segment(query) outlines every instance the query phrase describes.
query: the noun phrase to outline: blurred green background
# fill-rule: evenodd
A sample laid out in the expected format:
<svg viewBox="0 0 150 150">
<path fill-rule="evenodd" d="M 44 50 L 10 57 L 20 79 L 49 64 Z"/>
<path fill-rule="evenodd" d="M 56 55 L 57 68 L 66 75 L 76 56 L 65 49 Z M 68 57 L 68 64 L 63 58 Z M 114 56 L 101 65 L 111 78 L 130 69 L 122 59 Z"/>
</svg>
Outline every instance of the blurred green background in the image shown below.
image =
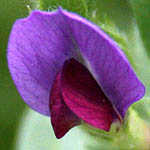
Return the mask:
<svg viewBox="0 0 150 150">
<path fill-rule="evenodd" d="M 24 17 L 28 15 L 28 11 L 27 6 L 29 4 L 29 0 L 0 0 L 0 103 L 0 150 L 13 150 L 15 144 L 16 138 L 16 132 L 18 135 L 19 123 L 21 119 L 21 133 L 20 137 L 26 137 L 31 137 L 31 142 L 29 145 L 26 144 L 29 140 L 25 138 L 25 142 L 18 138 L 18 142 L 22 141 L 26 150 L 30 150 L 30 146 L 34 145 L 34 138 L 38 147 L 39 141 L 37 140 L 41 140 L 41 144 L 44 143 L 47 147 L 51 144 L 55 144 L 52 142 L 57 142 L 53 134 L 50 140 L 50 132 L 48 133 L 49 119 L 42 116 L 38 114 L 28 110 L 18 93 L 12 81 L 8 71 L 6 53 L 8 39 L 10 32 L 12 26 L 16 19 Z M 82 2 L 83 7 L 74 7 L 77 12 L 79 11 L 81 14 L 89 7 L 89 11 L 97 10 L 97 14 L 96 18 L 91 18 L 92 21 L 99 23 L 100 20 L 102 23 L 105 18 L 106 13 L 109 18 L 119 29 L 121 34 L 125 36 L 128 40 L 128 46 L 124 50 L 139 77 L 146 86 L 147 90 L 146 98 L 141 101 L 134 106 L 140 117 L 142 117 L 144 121 L 150 122 L 150 84 L 150 41 L 149 43 L 150 35 L 150 0 L 131 0 L 127 1 L 119 0 L 77 0 Z M 71 5 L 71 1 L 66 0 L 68 3 L 62 3 L 64 8 L 65 7 L 69 9 L 72 10 Z M 77 129 L 72 131 L 75 139 L 76 139 L 76 131 L 82 133 Z M 32 135 L 26 135 L 26 130 L 29 134 L 29 131 L 34 132 L 34 134 Z M 88 7 L 84 6 L 84 1 L 87 1 Z M 32 127 L 33 124 L 39 124 L 39 126 Z M 59 1 L 61 0 L 52 0 L 52 2 Z M 40 126 L 45 127 L 43 131 Z M 59 142 L 61 143 L 65 142 L 63 140 Z M 78 5 L 78 3 L 74 3 L 74 5 Z M 24 113 L 25 109 L 28 111 Z M 69 137 L 66 141 L 71 139 Z M 88 14 L 83 14 L 85 16 Z M 24 136 L 21 135 L 25 133 Z M 21 150 L 21 148 L 16 149 Z M 26 116 L 26 118 L 22 118 Z M 83 133 L 83 137 L 85 136 Z M 47 139 L 46 141 L 43 139 Z M 34 149 L 37 150 L 37 148 Z"/>
<path fill-rule="evenodd" d="M 11 28 L 14 22 L 17 18 L 25 17 L 28 13 L 27 6 L 26 8 L 27 1 L 25 0 L 0 0 L 0 149 L 3 150 L 10 150 L 12 147 L 13 142 L 15 133 L 17 129 L 18 123 L 19 120 L 21 116 L 25 106 L 18 93 L 12 81 L 8 71 L 6 54 L 7 44 L 8 39 Z"/>
</svg>

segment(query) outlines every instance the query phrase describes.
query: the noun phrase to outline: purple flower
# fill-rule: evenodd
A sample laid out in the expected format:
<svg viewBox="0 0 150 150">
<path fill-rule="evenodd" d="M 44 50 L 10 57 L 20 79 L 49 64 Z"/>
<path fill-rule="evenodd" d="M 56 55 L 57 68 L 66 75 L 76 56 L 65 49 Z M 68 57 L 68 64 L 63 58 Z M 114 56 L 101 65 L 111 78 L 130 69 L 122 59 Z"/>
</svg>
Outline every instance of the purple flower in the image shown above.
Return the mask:
<svg viewBox="0 0 150 150">
<path fill-rule="evenodd" d="M 51 122 L 57 138 L 61 138 L 69 129 L 76 125 L 79 125 L 83 121 L 103 130 L 109 131 L 112 122 L 118 119 L 122 121 L 129 106 L 141 98 L 145 94 L 145 89 L 143 85 L 139 80 L 134 72 L 122 50 L 118 47 L 114 41 L 98 27 L 87 20 L 73 13 L 62 10 L 60 7 L 57 11 L 51 12 L 33 11 L 30 16 L 25 19 L 18 20 L 14 25 L 10 37 L 8 47 L 8 62 L 11 75 L 20 94 L 26 103 L 33 109 L 45 115 L 50 116 L 51 114 Z"/>
</svg>

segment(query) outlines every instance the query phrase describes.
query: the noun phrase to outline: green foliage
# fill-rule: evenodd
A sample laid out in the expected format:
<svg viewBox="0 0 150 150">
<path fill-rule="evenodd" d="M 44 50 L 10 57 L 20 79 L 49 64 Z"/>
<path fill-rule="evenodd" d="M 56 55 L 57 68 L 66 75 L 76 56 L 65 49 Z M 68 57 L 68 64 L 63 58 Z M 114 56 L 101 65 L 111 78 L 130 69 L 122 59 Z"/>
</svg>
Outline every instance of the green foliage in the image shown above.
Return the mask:
<svg viewBox="0 0 150 150">
<path fill-rule="evenodd" d="M 87 8 L 86 1 L 84 0 L 38 0 L 34 3 L 35 8 L 42 10 L 50 11 L 56 9 L 60 6 L 64 9 L 74 12 L 75 12 L 81 15 L 82 16 L 87 17 Z"/>
<path fill-rule="evenodd" d="M 135 17 L 139 27 L 142 39 L 144 43 L 144 45 L 147 51 L 149 58 L 150 56 L 150 39 L 149 41 L 150 37 L 149 39 L 150 35 L 150 1 L 148 0 L 128 0 L 130 4 L 133 11 L 133 13 Z"/>
</svg>

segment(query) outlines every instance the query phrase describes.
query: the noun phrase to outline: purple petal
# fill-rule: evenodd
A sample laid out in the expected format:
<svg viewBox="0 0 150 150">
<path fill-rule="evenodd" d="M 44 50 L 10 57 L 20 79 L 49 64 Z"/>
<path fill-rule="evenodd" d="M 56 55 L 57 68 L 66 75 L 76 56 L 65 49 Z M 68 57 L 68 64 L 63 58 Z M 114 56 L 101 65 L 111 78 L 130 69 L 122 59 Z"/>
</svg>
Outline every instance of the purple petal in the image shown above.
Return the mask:
<svg viewBox="0 0 150 150">
<path fill-rule="evenodd" d="M 12 30 L 8 47 L 8 62 L 10 71 L 14 81 L 24 101 L 31 107 L 42 114 L 49 115 L 49 109 L 48 105 L 49 101 L 49 93 L 56 74 L 60 71 L 65 60 L 73 57 L 85 63 L 101 87 L 105 94 L 119 113 L 120 113 L 123 117 L 129 105 L 138 100 L 144 95 L 144 87 L 138 79 L 133 71 L 124 54 L 108 36 L 96 26 L 85 19 L 75 14 L 59 9 L 58 11 L 49 13 L 38 11 L 34 11 L 28 18 L 17 21 Z"/>
<path fill-rule="evenodd" d="M 57 75 L 51 90 L 50 103 L 51 120 L 52 124 L 55 134 L 58 139 L 62 137 L 73 127 L 80 124 L 81 123 L 80 118 L 79 118 L 71 111 L 70 110 L 64 102 L 64 101 L 61 94 L 61 73 L 60 73 Z"/>
<path fill-rule="evenodd" d="M 102 129 L 106 131 L 109 131 L 111 124 L 114 119 L 113 117 L 115 113 L 115 112 L 112 105 L 108 99 L 106 97 L 103 92 L 100 88 L 96 81 L 85 67 L 74 59 L 69 59 L 71 60 L 66 61 L 62 72 L 62 81 L 61 85 L 62 91 L 62 95 L 65 102 L 71 111 L 72 111 L 81 119 L 95 127 Z"/>
</svg>

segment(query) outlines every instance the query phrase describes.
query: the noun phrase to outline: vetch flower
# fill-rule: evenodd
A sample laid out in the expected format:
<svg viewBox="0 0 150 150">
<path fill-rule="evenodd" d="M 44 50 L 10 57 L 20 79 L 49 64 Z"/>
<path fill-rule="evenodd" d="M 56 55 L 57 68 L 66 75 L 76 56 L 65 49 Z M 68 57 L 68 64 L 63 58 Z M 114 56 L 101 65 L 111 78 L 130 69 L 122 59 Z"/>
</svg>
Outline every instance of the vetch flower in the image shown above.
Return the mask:
<svg viewBox="0 0 150 150">
<path fill-rule="evenodd" d="M 29 17 L 16 21 L 12 29 L 8 46 L 8 63 L 11 75 L 20 94 L 25 102 L 33 109 L 44 115 L 51 116 L 52 125 L 57 138 L 61 138 L 68 130 L 74 126 L 81 124 L 83 121 L 105 131 L 109 131 L 112 122 L 118 120 L 122 121 L 124 118 L 127 110 L 130 105 L 140 99 L 145 94 L 145 89 L 143 85 L 137 77 L 123 52 L 111 38 L 98 27 L 87 20 L 74 13 L 69 12 L 59 8 L 58 10 L 53 12 L 35 11 L 32 12 Z"/>
</svg>

